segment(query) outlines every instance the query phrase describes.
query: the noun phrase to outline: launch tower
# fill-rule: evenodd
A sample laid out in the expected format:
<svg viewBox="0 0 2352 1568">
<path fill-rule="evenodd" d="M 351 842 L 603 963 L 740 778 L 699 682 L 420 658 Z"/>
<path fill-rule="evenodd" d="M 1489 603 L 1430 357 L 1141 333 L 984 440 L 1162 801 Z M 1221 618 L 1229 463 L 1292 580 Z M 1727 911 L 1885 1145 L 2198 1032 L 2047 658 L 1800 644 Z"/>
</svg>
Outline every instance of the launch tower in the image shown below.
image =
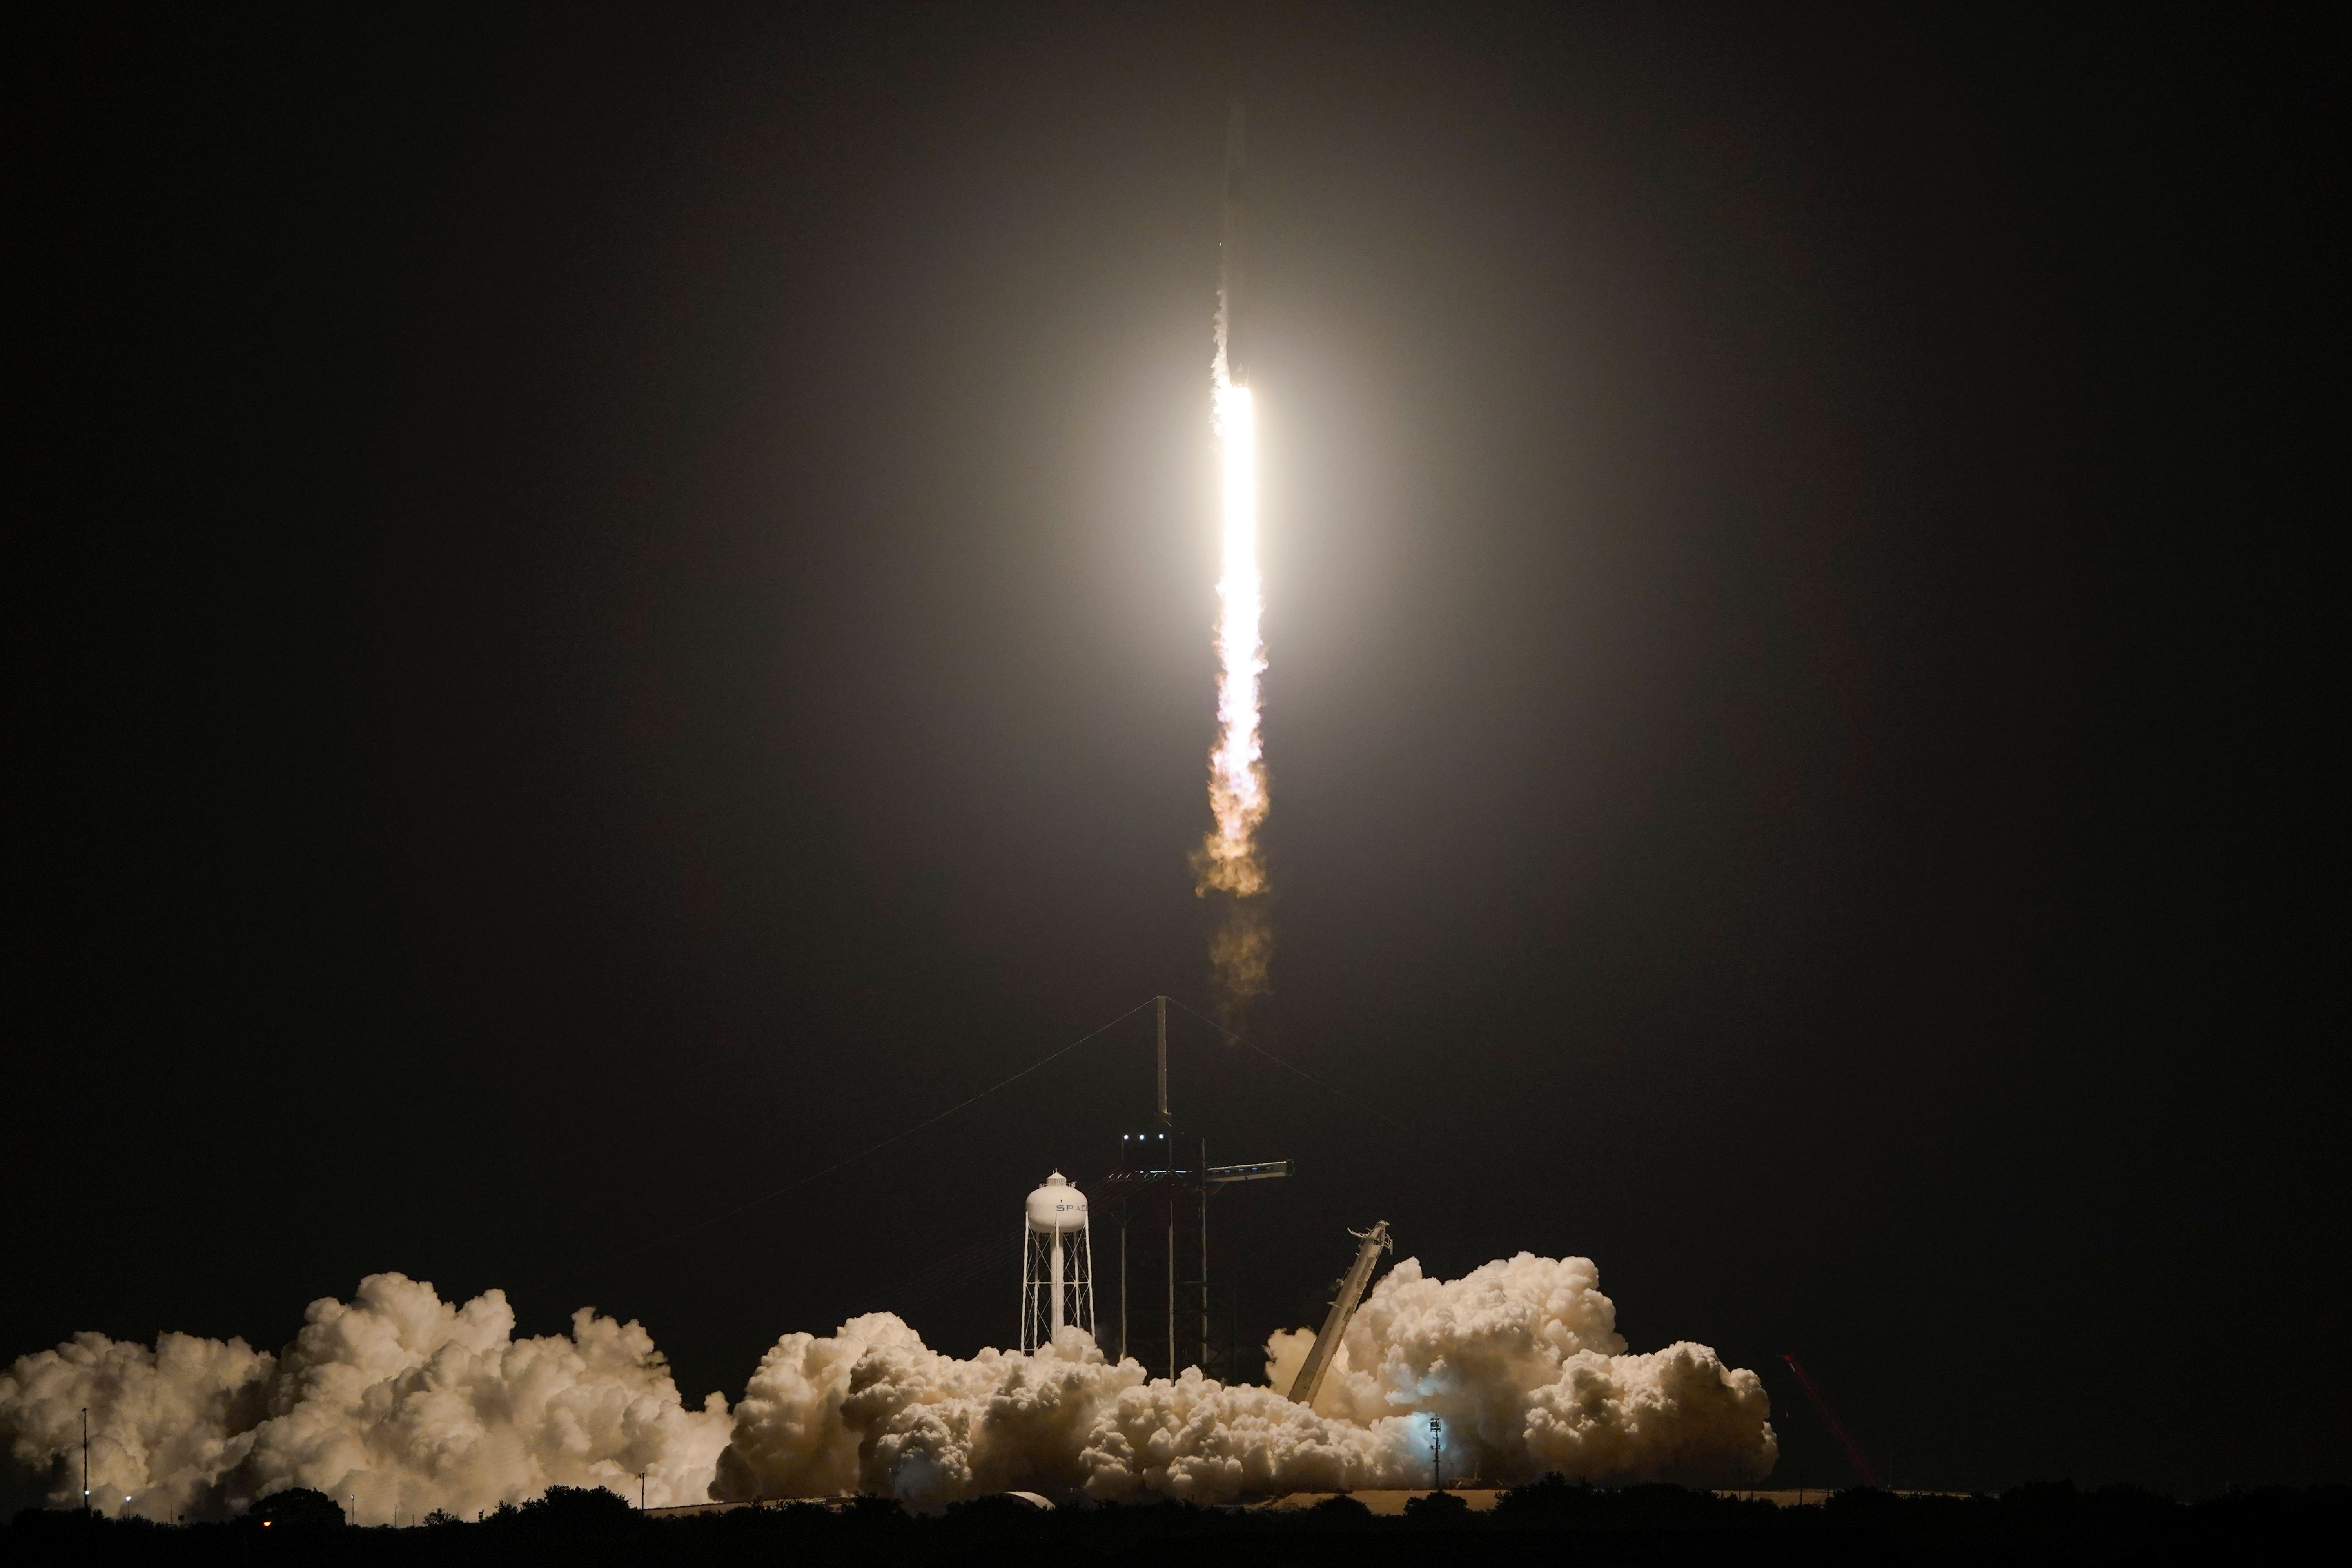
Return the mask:
<svg viewBox="0 0 2352 1568">
<path fill-rule="evenodd" d="M 1167 997 L 1156 998 L 1156 1129 L 1122 1136 L 1118 1165 L 1106 1176 L 1107 1201 L 1118 1227 L 1118 1312 L 1111 1342 L 1104 1347 L 1120 1358 L 1134 1356 L 1153 1374 L 1174 1378 L 1188 1363 L 1209 1375 L 1230 1379 L 1243 1374 L 1236 1365 L 1238 1304 L 1230 1277 L 1212 1285 L 1209 1266 L 1209 1213 L 1211 1197 L 1237 1184 L 1286 1177 L 1293 1171 L 1288 1159 L 1219 1166 L 1209 1165 L 1205 1136 L 1180 1131 L 1171 1112 L 1168 1088 Z M 1137 1231 L 1131 1250 L 1129 1229 Z"/>
</svg>

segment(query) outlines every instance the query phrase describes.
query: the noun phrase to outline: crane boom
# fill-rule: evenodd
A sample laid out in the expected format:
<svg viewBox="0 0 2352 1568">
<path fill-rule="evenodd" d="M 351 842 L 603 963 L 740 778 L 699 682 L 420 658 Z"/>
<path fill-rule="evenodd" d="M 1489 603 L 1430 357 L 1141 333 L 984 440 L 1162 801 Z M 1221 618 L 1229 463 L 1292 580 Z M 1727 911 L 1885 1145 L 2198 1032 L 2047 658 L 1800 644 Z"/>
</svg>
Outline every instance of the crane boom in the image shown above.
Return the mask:
<svg viewBox="0 0 2352 1568">
<path fill-rule="evenodd" d="M 1867 1487 L 1883 1489 L 1884 1484 L 1877 1470 L 1862 1450 L 1812 1378 L 1792 1353 L 1783 1352 L 1782 1357 L 1849 1463 Z"/>
<path fill-rule="evenodd" d="M 1392 1249 L 1392 1241 L 1383 1220 L 1364 1232 L 1349 1232 L 1360 1241 L 1356 1258 L 1339 1285 L 1326 1320 L 1305 1363 L 1288 1394 L 1292 1401 L 1311 1406 L 1319 1386 L 1361 1297 L 1381 1252 Z"/>
</svg>

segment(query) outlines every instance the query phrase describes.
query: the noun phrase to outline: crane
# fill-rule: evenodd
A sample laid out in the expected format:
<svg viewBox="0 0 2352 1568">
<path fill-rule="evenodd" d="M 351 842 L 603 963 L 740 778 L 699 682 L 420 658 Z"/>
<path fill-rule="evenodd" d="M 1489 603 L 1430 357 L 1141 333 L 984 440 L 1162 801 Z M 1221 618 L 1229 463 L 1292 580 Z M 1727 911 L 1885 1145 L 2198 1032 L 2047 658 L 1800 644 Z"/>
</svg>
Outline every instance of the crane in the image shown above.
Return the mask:
<svg viewBox="0 0 2352 1568">
<path fill-rule="evenodd" d="M 1347 1275 L 1338 1284 L 1338 1290 L 1325 1321 L 1290 1391 L 1290 1400 L 1310 1406 L 1365 1289 L 1381 1252 L 1393 1250 L 1393 1244 L 1384 1220 L 1363 1232 L 1349 1231 L 1360 1242 L 1356 1258 Z"/>
<path fill-rule="evenodd" d="M 1876 1469 L 1860 1448 L 1813 1380 L 1791 1352 L 1783 1352 L 1781 1359 L 1789 1365 L 1808 1399 L 1820 1415 L 1846 1458 L 1867 1487 L 1883 1489 L 1884 1484 Z"/>
</svg>

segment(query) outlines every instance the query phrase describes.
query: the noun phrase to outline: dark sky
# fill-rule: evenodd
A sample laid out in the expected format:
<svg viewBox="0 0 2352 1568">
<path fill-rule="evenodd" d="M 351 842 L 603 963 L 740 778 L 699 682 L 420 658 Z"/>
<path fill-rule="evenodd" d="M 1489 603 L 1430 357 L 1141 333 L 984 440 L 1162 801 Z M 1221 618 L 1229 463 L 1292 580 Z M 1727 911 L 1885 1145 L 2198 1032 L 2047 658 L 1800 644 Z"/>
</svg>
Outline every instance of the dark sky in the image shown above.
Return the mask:
<svg viewBox="0 0 2352 1568">
<path fill-rule="evenodd" d="M 2312 790 L 2330 703 L 2314 532 L 2342 515 L 2299 470 L 2343 437 L 2313 377 L 2340 320 L 2324 217 L 2341 191 L 2319 109 L 2337 44 L 2272 13 L 1449 6 L 940 7 L 804 21 L 780 8 L 180 10 L 15 16 L 10 623 L 7 1356 L 87 1329 L 289 1339 L 306 1302 L 397 1268 L 458 1296 L 504 1287 L 534 1332 L 586 1303 L 646 1322 L 692 1397 L 741 1384 L 775 1336 L 889 1307 L 959 1353 L 1013 1334 L 1015 1205 L 1053 1164 L 1090 1184 L 1150 1107 L 1145 1019 L 849 1171 L 740 1206 L 942 1110 L 1160 991 L 1205 1005 L 1204 919 L 1184 858 L 1206 823 L 1215 535 L 1207 379 L 1226 94 L 1251 112 L 1253 375 L 1262 412 L 1276 988 L 1247 1031 L 1333 1094 L 1178 1020 L 1174 1093 L 1216 1158 L 1297 1157 L 1294 1182 L 1227 1199 L 1217 1243 L 1250 1332 L 1313 1321 L 1361 1223 L 1445 1273 L 1519 1249 L 1591 1256 L 1637 1350 L 1692 1337 L 1766 1376 L 1792 1485 L 1847 1479 L 1777 1357 L 1796 1351 L 1878 1457 L 1916 1485 L 2347 1479 L 2342 1085 L 2335 816 Z M 944 1289 L 957 1258 L 997 1241 L 1003 1267 Z"/>
</svg>

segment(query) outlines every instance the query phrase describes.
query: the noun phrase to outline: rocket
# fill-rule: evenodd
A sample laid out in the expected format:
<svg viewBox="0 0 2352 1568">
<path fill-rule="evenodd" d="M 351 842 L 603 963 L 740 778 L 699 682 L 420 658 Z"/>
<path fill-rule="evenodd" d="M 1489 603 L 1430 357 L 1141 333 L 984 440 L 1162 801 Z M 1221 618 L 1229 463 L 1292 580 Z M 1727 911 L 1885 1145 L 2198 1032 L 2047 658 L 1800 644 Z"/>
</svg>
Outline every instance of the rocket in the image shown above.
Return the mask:
<svg viewBox="0 0 2352 1568">
<path fill-rule="evenodd" d="M 1240 321 L 1244 299 L 1247 216 L 1244 106 L 1238 96 L 1230 103 L 1227 132 L 1217 327 L 1219 355 L 1224 374 L 1233 384 L 1244 384 L 1244 363 L 1238 352 Z"/>
</svg>

